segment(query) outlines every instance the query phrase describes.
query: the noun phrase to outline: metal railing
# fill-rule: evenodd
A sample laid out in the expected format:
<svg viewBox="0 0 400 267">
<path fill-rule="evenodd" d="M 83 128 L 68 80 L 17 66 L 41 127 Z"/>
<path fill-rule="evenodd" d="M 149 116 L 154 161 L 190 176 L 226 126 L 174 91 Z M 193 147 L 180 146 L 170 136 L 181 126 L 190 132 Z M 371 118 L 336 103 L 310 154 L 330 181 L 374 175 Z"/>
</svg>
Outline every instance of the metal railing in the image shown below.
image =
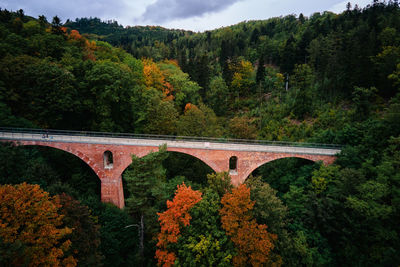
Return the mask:
<svg viewBox="0 0 400 267">
<path fill-rule="evenodd" d="M 261 140 L 239 139 L 216 138 L 210 137 L 175 136 L 167 135 L 140 134 L 124 133 L 94 132 L 96 131 L 75 131 L 65 130 L 43 129 L 17 128 L 5 127 L 0 127 L 0 138 L 2 133 L 14 133 L 50 135 L 54 136 L 57 135 L 83 137 L 97 137 L 116 138 L 135 139 L 158 140 L 184 141 L 201 142 L 226 143 L 234 144 L 263 145 L 277 146 L 296 147 L 318 148 L 333 149 L 340 149 L 342 146 L 335 144 L 328 144 L 312 143 L 296 142 L 274 141 Z"/>
</svg>

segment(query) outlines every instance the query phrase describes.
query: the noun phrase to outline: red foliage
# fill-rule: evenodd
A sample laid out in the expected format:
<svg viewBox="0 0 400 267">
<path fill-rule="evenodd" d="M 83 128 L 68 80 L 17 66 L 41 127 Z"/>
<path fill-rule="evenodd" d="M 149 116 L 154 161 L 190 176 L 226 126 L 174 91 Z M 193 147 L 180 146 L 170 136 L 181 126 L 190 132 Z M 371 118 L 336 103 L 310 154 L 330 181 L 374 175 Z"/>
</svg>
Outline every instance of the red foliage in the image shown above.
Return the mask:
<svg viewBox="0 0 400 267">
<path fill-rule="evenodd" d="M 192 207 L 202 199 L 201 192 L 192 190 L 190 186 L 188 187 L 183 183 L 182 185 L 178 185 L 173 201 L 167 201 L 167 210 L 162 213 L 158 213 L 161 227 L 161 231 L 158 236 L 157 251 L 155 256 L 158 260 L 158 265 L 168 266 L 172 266 L 176 258 L 175 254 L 167 250 L 168 243 L 177 243 L 180 232 L 180 226 L 189 226 L 191 217 L 189 212 Z"/>
<path fill-rule="evenodd" d="M 253 266 L 262 266 L 269 261 L 269 254 L 274 247 L 273 241 L 277 239 L 276 235 L 267 232 L 267 226 L 258 224 L 254 218 L 253 219 L 252 211 L 255 201 L 251 201 L 250 196 L 250 189 L 245 186 L 247 185 L 242 185 L 232 190 L 232 193 L 225 194 L 221 200 L 223 207 L 220 211 L 222 226 L 235 245 L 238 251 L 238 255 L 233 258 L 233 262 L 235 266 L 245 266 L 248 262 Z"/>
</svg>

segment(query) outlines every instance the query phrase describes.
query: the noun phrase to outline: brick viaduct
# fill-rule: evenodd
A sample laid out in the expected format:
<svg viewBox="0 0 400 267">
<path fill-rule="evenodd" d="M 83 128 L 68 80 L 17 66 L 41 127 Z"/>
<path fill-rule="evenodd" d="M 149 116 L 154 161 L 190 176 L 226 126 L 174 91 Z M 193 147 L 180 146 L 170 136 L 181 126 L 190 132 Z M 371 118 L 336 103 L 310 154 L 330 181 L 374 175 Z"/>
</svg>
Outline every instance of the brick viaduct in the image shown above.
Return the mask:
<svg viewBox="0 0 400 267">
<path fill-rule="evenodd" d="M 323 148 L 259 144 L 223 143 L 212 140 L 182 140 L 158 139 L 145 139 L 132 137 L 104 136 L 81 134 L 66 132 L 14 132 L 1 130 L 0 135 L 0 140 L 13 142 L 18 145 L 48 146 L 68 152 L 80 158 L 90 166 L 101 180 L 101 201 L 110 202 L 121 208 L 124 208 L 124 201 L 122 179 L 122 173 L 131 163 L 131 154 L 142 157 L 153 151 L 157 151 L 160 145 L 167 144 L 167 150 L 188 154 L 201 160 L 216 172 L 229 171 L 233 184 L 238 185 L 244 182 L 247 177 L 258 167 L 270 161 L 282 158 L 293 157 L 302 158 L 314 161 L 322 161 L 326 164 L 331 164 L 335 159 L 335 155 L 341 151 L 337 148 Z"/>
</svg>

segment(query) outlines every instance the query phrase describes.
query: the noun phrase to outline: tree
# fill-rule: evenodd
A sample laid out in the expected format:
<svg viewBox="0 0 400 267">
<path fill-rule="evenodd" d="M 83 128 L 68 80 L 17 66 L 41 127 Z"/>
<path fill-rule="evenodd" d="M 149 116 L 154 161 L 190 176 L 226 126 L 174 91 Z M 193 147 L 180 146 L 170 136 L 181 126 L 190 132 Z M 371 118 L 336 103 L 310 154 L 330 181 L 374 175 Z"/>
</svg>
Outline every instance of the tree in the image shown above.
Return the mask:
<svg viewBox="0 0 400 267">
<path fill-rule="evenodd" d="M 59 214 L 60 202 L 57 196 L 51 197 L 37 185 L 31 185 L 24 183 L 15 186 L 9 185 L 0 185 L 0 237 L 4 244 L 12 244 L 18 242 L 24 246 L 24 257 L 22 258 L 17 255 L 12 260 L 12 264 L 17 266 L 29 261 L 29 266 L 56 266 L 60 265 L 65 266 L 76 266 L 76 259 L 72 256 L 64 257 L 71 245 L 71 241 L 68 239 L 68 235 L 72 233 L 72 229 L 62 226 L 63 221 L 63 216 Z"/>
<path fill-rule="evenodd" d="M 91 124 L 89 127 L 94 130 L 121 132 L 130 131 L 135 124 L 138 114 L 143 108 L 138 99 L 141 97 L 141 86 L 135 83 L 137 76 L 128 65 L 121 63 L 116 63 L 109 60 L 101 60 L 93 64 L 92 68 L 86 71 L 84 79 L 85 83 L 84 92 L 80 93 L 86 95 L 83 114 Z"/>
<path fill-rule="evenodd" d="M 258 222 L 268 225 L 270 231 L 279 235 L 285 227 L 287 222 L 287 208 L 282 202 L 276 195 L 277 191 L 272 188 L 269 184 L 263 182 L 260 176 L 256 177 L 251 177 L 246 180 L 246 185 L 250 187 L 251 193 L 251 199 L 255 201 L 254 210 L 254 215 Z"/>
<path fill-rule="evenodd" d="M 47 19 L 44 15 L 40 15 L 38 18 L 39 23 L 41 27 L 41 28 L 45 28 L 45 27 L 48 23 Z"/>
<path fill-rule="evenodd" d="M 232 118 L 229 122 L 229 128 L 230 136 L 234 138 L 243 139 L 256 139 L 257 135 L 257 129 L 252 123 L 251 119 L 244 116 L 242 117 L 236 117 Z"/>
<path fill-rule="evenodd" d="M 52 20 L 51 27 L 52 32 L 55 34 L 59 35 L 63 35 L 65 33 L 62 26 L 61 20 L 58 16 L 54 16 Z"/>
<path fill-rule="evenodd" d="M 294 113 L 297 118 L 302 119 L 307 115 L 311 115 L 313 104 L 313 92 L 312 87 L 315 79 L 314 75 L 310 66 L 306 64 L 302 64 L 300 65 L 295 65 L 293 80 L 291 87 L 291 91 L 294 95 L 294 100 L 295 98 L 294 104 L 292 108 L 292 112 Z"/>
<path fill-rule="evenodd" d="M 171 84 L 166 81 L 163 73 L 160 69 L 157 64 L 152 61 L 154 60 L 148 59 L 144 59 L 142 60 L 143 64 L 143 72 L 145 84 L 147 88 L 154 88 L 161 92 L 162 92 L 164 98 L 171 100 L 173 99 L 173 95 L 172 94 L 174 90 L 174 89 Z"/>
<path fill-rule="evenodd" d="M 274 247 L 273 243 L 277 238 L 276 234 L 272 234 L 267 231 L 267 226 L 258 224 L 254 218 L 252 212 L 255 202 L 250 200 L 250 188 L 243 184 L 238 187 L 233 189 L 231 193 L 227 193 L 222 197 L 221 202 L 223 206 L 220 211 L 221 217 L 222 227 L 235 245 L 238 254 L 233 259 L 234 266 L 243 266 L 250 263 L 253 266 L 261 266 L 268 263 L 270 260 L 270 254 Z"/>
<path fill-rule="evenodd" d="M 149 238 L 157 231 L 157 226 L 156 213 L 167 198 L 163 189 L 165 182 L 165 170 L 162 165 L 162 161 L 168 156 L 166 149 L 166 146 L 161 146 L 159 151 L 150 153 L 142 158 L 132 155 L 132 163 L 124 173 L 123 176 L 127 183 L 127 188 L 129 195 L 126 199 L 126 207 L 129 214 L 138 222 L 139 234 L 139 257 L 143 259 L 144 253 L 144 243 L 147 234 Z"/>
<path fill-rule="evenodd" d="M 174 91 L 173 93 L 176 106 L 183 108 L 185 104 L 190 103 L 194 104 L 198 104 L 201 98 L 199 92 L 201 88 L 196 82 L 191 81 L 188 74 L 183 72 L 179 67 L 175 61 L 170 60 L 166 60 L 157 64 L 160 69 L 165 77 L 166 82 L 167 82 L 173 87 Z"/>
<path fill-rule="evenodd" d="M 253 92 L 253 89 L 255 85 L 255 80 L 253 76 L 254 69 L 250 61 L 245 60 L 241 60 L 238 62 L 232 62 L 229 66 L 233 73 L 232 82 L 231 81 L 231 86 L 238 98 L 240 96 L 245 96 L 245 95 Z"/>
<path fill-rule="evenodd" d="M 121 209 L 110 203 L 101 203 L 97 202 L 94 211 L 95 215 L 98 216 L 100 226 L 100 235 L 101 239 L 100 248 L 102 253 L 105 257 L 103 261 L 104 266 L 139 266 L 144 259 L 137 259 L 138 245 L 139 244 L 138 231 L 137 227 L 126 227 L 137 223 L 129 215 L 126 211 Z"/>
<path fill-rule="evenodd" d="M 259 60 L 258 61 L 258 65 L 256 75 L 256 84 L 259 85 L 260 85 L 261 82 L 264 81 L 265 75 L 266 74 L 265 71 L 264 60 L 264 56 L 261 56 Z"/>
<path fill-rule="evenodd" d="M 313 175 L 311 179 L 312 187 L 317 194 L 319 194 L 323 192 L 327 189 L 328 184 L 332 182 L 332 181 L 337 175 L 339 170 L 339 166 L 335 165 L 328 165 L 330 166 L 321 165 L 319 169 L 313 171 Z"/>
<path fill-rule="evenodd" d="M 251 199 L 255 201 L 254 210 L 254 216 L 259 223 L 268 225 L 269 231 L 280 237 L 277 241 L 275 249 L 271 253 L 271 258 L 278 262 L 282 260 L 284 265 L 290 265 L 295 253 L 292 244 L 294 238 L 289 235 L 287 228 L 289 220 L 288 217 L 288 209 L 276 195 L 277 191 L 271 187 L 268 183 L 263 182 L 261 177 L 249 177 L 246 181 L 246 185 L 251 189 Z"/>
<path fill-rule="evenodd" d="M 164 135 L 174 135 L 176 132 L 176 128 L 178 113 L 172 101 L 165 101 L 161 100 L 159 96 L 155 96 L 149 101 L 146 113 L 148 118 L 144 130 L 146 133 Z"/>
<path fill-rule="evenodd" d="M 100 233 L 99 231 L 100 227 L 97 223 L 97 217 L 93 216 L 87 206 L 83 206 L 79 201 L 64 193 L 59 196 L 61 207 L 60 212 L 63 216 L 63 222 L 65 226 L 73 230 L 70 239 L 72 243 L 70 249 L 70 254 L 79 262 L 79 266 L 102 266 L 103 257 L 100 252 L 99 245 L 100 247 Z"/>
<path fill-rule="evenodd" d="M 226 114 L 228 111 L 228 107 L 229 93 L 228 88 L 224 80 L 221 76 L 216 76 L 210 80 L 209 88 L 206 92 L 206 103 L 214 110 L 216 114 L 220 116 Z"/>
<path fill-rule="evenodd" d="M 355 105 L 355 118 L 360 119 L 364 119 L 369 116 L 371 108 L 371 103 L 376 97 L 377 89 L 374 87 L 369 88 L 355 87 L 353 92 L 353 96 L 352 99 Z"/>
<path fill-rule="evenodd" d="M 172 246 L 176 252 L 176 266 L 231 266 L 233 257 L 236 253 L 235 249 L 233 244 L 221 227 L 219 211 L 221 209 L 220 196 L 213 190 L 205 189 L 203 195 L 202 200 L 198 203 L 189 211 L 192 218 L 189 226 L 183 228 L 177 244 Z"/>
<path fill-rule="evenodd" d="M 221 135 L 222 131 L 221 127 L 218 124 L 217 118 L 214 112 L 209 108 L 203 104 L 200 104 L 198 107 L 189 103 L 186 105 L 184 114 L 179 117 L 177 124 L 177 134 L 184 136 L 208 136 L 217 137 Z"/>
<path fill-rule="evenodd" d="M 230 177 L 228 172 L 218 172 L 220 173 L 216 173 L 208 174 L 207 176 L 208 188 L 216 193 L 221 197 L 228 192 L 231 192 L 233 186 L 231 182 L 231 177 Z"/>
<path fill-rule="evenodd" d="M 176 258 L 176 253 L 168 251 L 168 244 L 173 243 L 177 244 L 181 226 L 187 226 L 190 224 L 191 216 L 188 211 L 202 199 L 201 192 L 192 190 L 190 186 L 188 187 L 183 183 L 182 185 L 178 185 L 173 201 L 167 201 L 167 211 L 158 214 L 161 227 L 161 231 L 158 235 L 158 239 L 156 257 L 158 261 L 158 265 L 168 266 L 172 266 Z"/>
</svg>

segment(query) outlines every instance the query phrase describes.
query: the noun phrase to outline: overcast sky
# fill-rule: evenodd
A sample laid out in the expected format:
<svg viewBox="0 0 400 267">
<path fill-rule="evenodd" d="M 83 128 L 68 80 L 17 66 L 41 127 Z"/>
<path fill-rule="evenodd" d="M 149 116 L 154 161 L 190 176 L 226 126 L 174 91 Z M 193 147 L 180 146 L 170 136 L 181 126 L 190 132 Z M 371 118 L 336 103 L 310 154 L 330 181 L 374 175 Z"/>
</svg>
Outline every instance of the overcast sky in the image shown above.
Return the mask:
<svg viewBox="0 0 400 267">
<path fill-rule="evenodd" d="M 84 17 L 98 17 L 104 20 L 115 20 L 124 26 L 147 25 L 160 25 L 164 27 L 200 31 L 209 30 L 238 23 L 245 20 L 266 19 L 273 17 L 304 13 L 307 17 L 315 12 L 328 11 L 339 13 L 345 9 L 346 4 L 350 0 L 254 0 L 0 0 L 0 8 L 16 11 L 22 8 L 27 15 L 37 17 L 44 14 L 50 22 L 54 15 L 58 15 L 64 23 L 67 19 L 72 19 Z M 356 3 L 361 8 L 372 2 L 372 0 L 356 0 L 350 1 L 354 7 Z"/>
</svg>

